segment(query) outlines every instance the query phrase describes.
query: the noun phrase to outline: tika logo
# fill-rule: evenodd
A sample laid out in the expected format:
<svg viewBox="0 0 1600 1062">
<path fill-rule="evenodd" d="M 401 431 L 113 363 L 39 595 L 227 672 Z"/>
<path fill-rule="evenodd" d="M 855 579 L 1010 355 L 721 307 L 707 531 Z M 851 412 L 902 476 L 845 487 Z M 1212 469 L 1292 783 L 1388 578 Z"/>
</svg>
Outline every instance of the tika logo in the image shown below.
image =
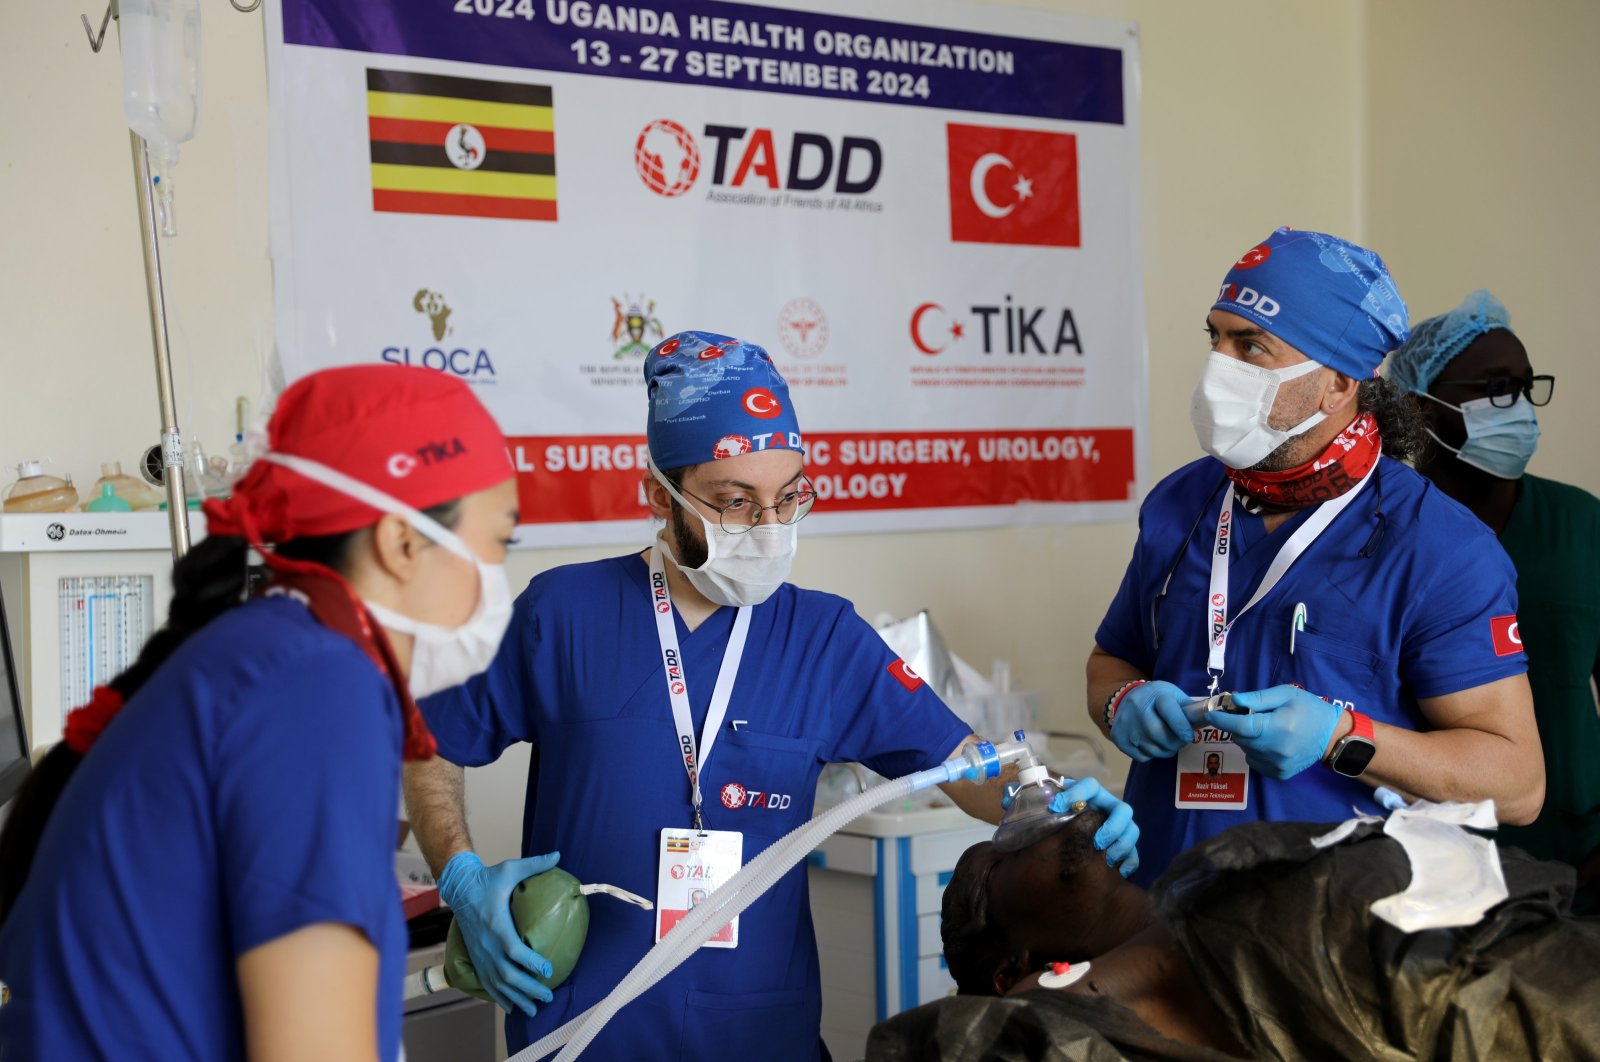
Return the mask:
<svg viewBox="0 0 1600 1062">
<path fill-rule="evenodd" d="M 1057 309 L 1013 304 L 1012 296 L 1006 295 L 1002 305 L 973 305 L 968 311 L 978 319 L 982 355 L 1001 353 L 1009 355 L 1060 355 L 1069 348 L 1081 356 L 1084 352 L 1072 309 L 1068 307 Z M 938 302 L 923 302 L 915 308 L 910 319 L 910 338 L 916 349 L 924 355 L 936 356 L 966 337 L 970 326 L 953 316 Z"/>
<path fill-rule="evenodd" d="M 951 240 L 958 242 L 1071 247 L 1081 246 L 1076 136 L 1071 134 L 957 124 L 947 124 L 948 172 L 951 213 Z"/>
<path fill-rule="evenodd" d="M 447 461 L 467 453 L 467 449 L 458 437 L 445 441 L 426 443 L 413 452 L 397 452 L 388 459 L 386 467 L 392 478 L 404 478 L 420 467 L 427 467 Z"/>
<path fill-rule="evenodd" d="M 1252 308 L 1263 317 L 1275 317 L 1281 310 L 1281 306 L 1274 300 L 1249 287 L 1241 287 L 1231 283 L 1223 284 L 1217 301 L 1233 303 L 1242 308 Z"/>
<path fill-rule="evenodd" d="M 827 345 L 828 325 L 827 319 L 820 305 L 808 298 L 795 298 L 786 303 L 780 311 L 777 324 L 780 340 L 788 354 L 796 359 L 807 360 L 817 357 Z"/>
<path fill-rule="evenodd" d="M 648 304 L 643 296 L 635 300 L 624 295 L 623 299 L 612 298 L 615 317 L 611 332 L 611 342 L 620 344 L 614 351 L 614 358 L 620 360 L 628 357 L 645 355 L 651 345 L 645 341 L 647 334 L 660 338 L 665 335 L 660 321 L 655 315 L 655 302 L 649 299 Z M 663 349 L 662 356 L 671 353 Z"/>
<path fill-rule="evenodd" d="M 1513 655 L 1525 651 L 1520 634 L 1518 619 L 1515 615 L 1495 617 L 1491 619 L 1491 628 L 1493 644 L 1497 656 Z"/>
<path fill-rule="evenodd" d="M 913 692 L 923 685 L 924 681 L 904 659 L 897 659 L 888 666 L 887 671 L 909 692 Z"/>
<path fill-rule="evenodd" d="M 724 806 L 731 810 L 737 810 L 741 808 L 764 809 L 775 811 L 786 810 L 792 806 L 792 796 L 788 794 L 780 794 L 750 790 L 737 782 L 729 782 L 722 788 L 720 796 Z"/>
</svg>

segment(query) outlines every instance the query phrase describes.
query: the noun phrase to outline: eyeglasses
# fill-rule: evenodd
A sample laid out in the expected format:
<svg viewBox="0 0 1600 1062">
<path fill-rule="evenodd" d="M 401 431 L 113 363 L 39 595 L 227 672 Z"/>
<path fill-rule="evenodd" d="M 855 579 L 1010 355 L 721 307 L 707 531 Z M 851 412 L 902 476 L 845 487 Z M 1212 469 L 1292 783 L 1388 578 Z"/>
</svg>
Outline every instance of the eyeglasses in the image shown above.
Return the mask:
<svg viewBox="0 0 1600 1062">
<path fill-rule="evenodd" d="M 744 534 L 760 524 L 766 511 L 773 511 L 779 524 L 795 525 L 809 513 L 816 499 L 816 493 L 810 488 L 808 480 L 802 479 L 801 487 L 784 495 L 772 506 L 760 506 L 750 499 L 740 498 L 721 506 L 681 488 L 685 494 L 716 512 L 722 529 L 729 534 Z"/>
<path fill-rule="evenodd" d="M 1507 408 L 1513 405 L 1519 395 L 1524 395 L 1532 405 L 1541 407 L 1549 403 L 1553 395 L 1554 375 L 1532 375 L 1525 377 L 1499 375 L 1483 379 L 1469 380 L 1437 381 L 1438 386 L 1478 389 L 1491 400 L 1492 405 L 1499 408 Z"/>
</svg>

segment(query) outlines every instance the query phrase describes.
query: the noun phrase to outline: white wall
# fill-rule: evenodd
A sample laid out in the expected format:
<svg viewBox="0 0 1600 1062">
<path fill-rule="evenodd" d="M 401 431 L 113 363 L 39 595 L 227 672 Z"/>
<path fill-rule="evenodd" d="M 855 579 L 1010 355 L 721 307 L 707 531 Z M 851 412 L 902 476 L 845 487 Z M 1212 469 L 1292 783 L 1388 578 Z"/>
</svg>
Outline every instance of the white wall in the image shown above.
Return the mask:
<svg viewBox="0 0 1600 1062">
<path fill-rule="evenodd" d="M 1217 282 L 1236 255 L 1282 223 L 1370 240 L 1389 257 L 1415 310 L 1436 313 L 1475 283 L 1491 283 L 1512 302 L 1541 366 L 1563 377 L 1545 424 L 1553 438 L 1536 467 L 1600 490 L 1594 463 L 1583 461 L 1577 394 L 1596 374 L 1577 321 L 1584 296 L 1569 297 L 1599 217 L 1589 190 L 1596 170 L 1596 67 L 1582 49 L 1596 41 L 1596 8 L 1570 3 L 1479 4 L 1469 17 L 1456 2 L 1389 4 L 1295 0 L 1268 5 L 1246 0 L 1043 0 L 1028 6 L 1139 22 L 1143 73 L 1143 241 L 1151 359 L 1150 468 L 1157 476 L 1195 455 L 1186 402 L 1205 344 L 1198 330 Z M 7 252 L 0 260 L 0 305 L 8 330 L 0 383 L 0 461 L 50 455 L 86 485 L 106 458 L 130 463 L 158 431 L 136 218 L 114 53 L 90 54 L 72 5 L 15 4 L 1 42 L 0 211 Z M 1053 691 L 1052 722 L 1083 729 L 1082 662 L 1132 546 L 1132 524 L 806 539 L 795 580 L 852 597 L 865 615 L 931 609 L 953 648 L 979 665 L 1007 656 L 1020 683 Z M 271 334 L 262 17 L 238 15 L 218 0 L 205 4 L 205 96 L 201 135 L 185 149 L 178 185 L 181 237 L 166 245 L 183 426 L 215 449 L 231 439 L 234 396 L 262 394 L 256 346 Z M 476 826 L 491 852 L 514 846 L 522 759 L 475 782 Z M 611 550 L 553 550 L 517 554 L 513 577 Z M 1449 189 L 1436 172 L 1439 157 L 1456 159 Z M 1437 34 L 1450 24 L 1464 39 L 1447 45 Z"/>
</svg>

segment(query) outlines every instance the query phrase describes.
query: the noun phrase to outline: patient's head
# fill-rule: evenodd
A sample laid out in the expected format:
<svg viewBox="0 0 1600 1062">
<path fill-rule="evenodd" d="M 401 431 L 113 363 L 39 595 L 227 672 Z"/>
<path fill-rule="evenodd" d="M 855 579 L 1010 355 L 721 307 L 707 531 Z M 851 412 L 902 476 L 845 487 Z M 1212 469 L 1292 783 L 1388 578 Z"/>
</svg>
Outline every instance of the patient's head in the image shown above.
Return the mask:
<svg viewBox="0 0 1600 1062">
<path fill-rule="evenodd" d="M 1145 891 L 1127 882 L 1093 846 L 1093 835 L 1105 819 L 1100 812 L 1085 812 L 1024 850 L 1002 854 L 987 840 L 969 848 L 958 862 L 943 897 L 941 931 L 947 963 L 961 994 L 1001 995 L 1024 976 L 1057 961 L 1080 962 L 1111 950 L 1148 922 L 1149 902 Z"/>
</svg>

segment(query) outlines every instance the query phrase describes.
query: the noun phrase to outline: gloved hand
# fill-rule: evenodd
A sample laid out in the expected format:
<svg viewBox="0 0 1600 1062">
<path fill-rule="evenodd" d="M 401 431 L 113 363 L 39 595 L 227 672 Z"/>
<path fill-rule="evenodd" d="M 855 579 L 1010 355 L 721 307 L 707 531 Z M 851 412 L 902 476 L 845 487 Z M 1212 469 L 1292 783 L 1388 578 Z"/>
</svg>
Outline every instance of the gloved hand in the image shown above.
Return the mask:
<svg viewBox="0 0 1600 1062">
<path fill-rule="evenodd" d="M 1095 850 L 1106 851 L 1107 865 L 1118 869 L 1123 877 L 1130 877 L 1141 865 L 1135 845 L 1141 832 L 1134 820 L 1131 806 L 1112 795 L 1095 778 L 1086 778 L 1070 783 L 1064 791 L 1053 798 L 1048 808 L 1055 814 L 1066 814 L 1076 802 L 1084 801 L 1092 808 L 1106 814 L 1106 819 L 1094 836 Z M 1009 783 L 1004 789 L 1001 801 L 1002 808 L 1008 811 L 1020 787 L 1018 783 Z"/>
<path fill-rule="evenodd" d="M 1194 699 L 1169 681 L 1150 681 L 1134 687 L 1123 695 L 1113 719 L 1110 734 L 1114 743 L 1136 762 L 1144 763 L 1154 759 L 1171 757 L 1193 740 L 1193 728 L 1184 710 Z"/>
<path fill-rule="evenodd" d="M 1324 757 L 1342 711 L 1314 694 L 1294 685 L 1280 685 L 1264 690 L 1233 694 L 1234 704 L 1250 709 L 1250 715 L 1209 712 L 1207 724 L 1232 734 L 1237 744 L 1245 751 L 1247 761 L 1252 768 L 1272 778 L 1287 779 L 1314 765 Z"/>
<path fill-rule="evenodd" d="M 457 853 L 447 864 L 439 879 L 440 896 L 452 908 L 475 972 L 486 993 L 507 1013 L 518 1009 L 530 1017 L 536 1015 L 537 1003 L 550 1003 L 552 991 L 532 975 L 551 976 L 551 964 L 521 941 L 508 905 L 513 891 L 520 882 L 555 867 L 560 853 L 510 860 L 486 868 L 474 852 Z"/>
</svg>

